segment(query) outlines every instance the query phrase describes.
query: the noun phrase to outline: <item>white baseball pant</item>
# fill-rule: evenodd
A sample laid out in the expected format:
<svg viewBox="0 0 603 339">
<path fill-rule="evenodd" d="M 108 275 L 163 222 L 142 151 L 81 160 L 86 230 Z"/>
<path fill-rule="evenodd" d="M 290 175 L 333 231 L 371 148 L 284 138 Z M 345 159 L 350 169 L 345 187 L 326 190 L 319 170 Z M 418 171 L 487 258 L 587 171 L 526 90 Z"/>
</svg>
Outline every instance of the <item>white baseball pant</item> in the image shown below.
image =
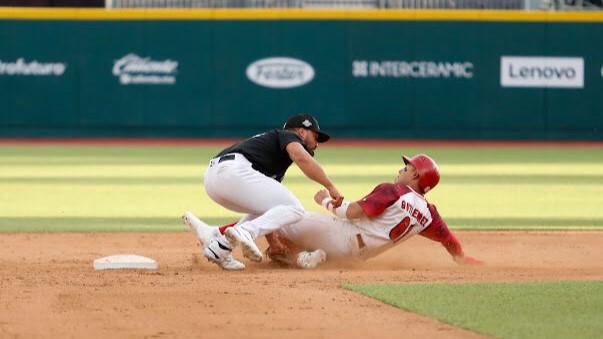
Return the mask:
<svg viewBox="0 0 603 339">
<path fill-rule="evenodd" d="M 246 230 L 255 238 L 268 234 L 285 225 L 292 224 L 300 221 L 305 212 L 301 203 L 286 187 L 277 181 L 266 176 L 252 168 L 252 163 L 241 154 L 233 153 L 234 157 L 227 155 L 215 158 L 211 160 L 204 176 L 204 183 L 206 191 L 212 200 L 224 207 L 233 211 L 247 214 L 236 224 Z M 230 160 L 221 159 L 226 156 Z"/>
<path fill-rule="evenodd" d="M 348 220 L 313 212 L 307 212 L 299 222 L 281 227 L 276 233 L 280 236 L 284 237 L 305 250 L 312 250 L 321 249 L 326 252 L 328 259 L 343 260 L 363 260 L 376 255 L 386 249 L 381 246 L 374 246 L 378 243 L 373 238 L 360 228 Z"/>
</svg>

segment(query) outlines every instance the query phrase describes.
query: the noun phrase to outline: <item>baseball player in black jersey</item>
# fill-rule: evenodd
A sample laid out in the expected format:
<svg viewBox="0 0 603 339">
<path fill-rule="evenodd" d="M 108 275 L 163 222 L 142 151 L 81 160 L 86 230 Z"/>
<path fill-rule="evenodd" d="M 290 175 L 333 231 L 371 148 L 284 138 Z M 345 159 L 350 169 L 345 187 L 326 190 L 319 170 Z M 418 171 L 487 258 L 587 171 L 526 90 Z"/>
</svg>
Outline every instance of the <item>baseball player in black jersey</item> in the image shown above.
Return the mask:
<svg viewBox="0 0 603 339">
<path fill-rule="evenodd" d="M 231 256 L 232 249 L 240 244 L 245 257 L 257 262 L 261 261 L 263 256 L 254 240 L 266 234 L 270 242 L 270 234 L 284 225 L 289 225 L 300 221 L 305 212 L 300 202 L 281 182 L 288 168 L 294 162 L 306 176 L 326 188 L 336 205 L 342 202 L 343 198 L 322 167 L 313 157 L 318 144 L 329 140 L 330 136 L 321 131 L 317 121 L 313 116 L 306 114 L 298 114 L 288 119 L 282 130 L 276 129 L 259 134 L 231 146 L 218 153 L 210 162 L 204 176 L 205 190 L 212 200 L 230 210 L 246 214 L 234 227 L 212 228 L 212 233 L 208 234 L 206 225 L 191 213 L 187 211 L 183 217 L 186 224 L 195 231 L 203 247 L 204 256 L 224 269 L 231 270 L 241 270 L 245 266 Z"/>
</svg>

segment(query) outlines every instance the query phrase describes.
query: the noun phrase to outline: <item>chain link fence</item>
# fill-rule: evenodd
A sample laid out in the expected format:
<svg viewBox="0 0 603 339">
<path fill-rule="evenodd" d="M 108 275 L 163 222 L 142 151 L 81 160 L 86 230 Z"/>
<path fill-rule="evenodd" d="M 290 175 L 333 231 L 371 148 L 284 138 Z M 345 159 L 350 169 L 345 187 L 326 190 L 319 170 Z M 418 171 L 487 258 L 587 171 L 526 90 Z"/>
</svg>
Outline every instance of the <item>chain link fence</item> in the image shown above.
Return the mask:
<svg viewBox="0 0 603 339">
<path fill-rule="evenodd" d="M 520 9 L 533 10 L 601 10 L 601 0 L 105 0 L 105 7 L 110 8 L 323 8 L 346 9 L 481 9 L 514 10 Z"/>
</svg>

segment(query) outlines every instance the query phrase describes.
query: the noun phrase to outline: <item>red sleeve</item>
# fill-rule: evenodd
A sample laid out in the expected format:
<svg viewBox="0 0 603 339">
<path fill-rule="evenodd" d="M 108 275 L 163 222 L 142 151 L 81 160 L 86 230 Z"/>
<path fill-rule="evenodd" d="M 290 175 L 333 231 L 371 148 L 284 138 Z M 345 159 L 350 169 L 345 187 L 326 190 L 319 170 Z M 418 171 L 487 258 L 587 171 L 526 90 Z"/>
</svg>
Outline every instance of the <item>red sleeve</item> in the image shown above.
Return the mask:
<svg viewBox="0 0 603 339">
<path fill-rule="evenodd" d="M 402 193 L 400 186 L 388 183 L 384 183 L 379 185 L 369 194 L 357 202 L 369 217 L 374 217 L 380 215 L 386 209 L 398 200 Z"/>
<path fill-rule="evenodd" d="M 432 223 L 424 230 L 419 234 L 435 241 L 440 242 L 453 257 L 464 256 L 463 250 L 460 242 L 452 232 L 448 229 L 447 225 L 441 217 L 433 204 L 429 204 L 429 209 L 432 215 Z"/>
</svg>

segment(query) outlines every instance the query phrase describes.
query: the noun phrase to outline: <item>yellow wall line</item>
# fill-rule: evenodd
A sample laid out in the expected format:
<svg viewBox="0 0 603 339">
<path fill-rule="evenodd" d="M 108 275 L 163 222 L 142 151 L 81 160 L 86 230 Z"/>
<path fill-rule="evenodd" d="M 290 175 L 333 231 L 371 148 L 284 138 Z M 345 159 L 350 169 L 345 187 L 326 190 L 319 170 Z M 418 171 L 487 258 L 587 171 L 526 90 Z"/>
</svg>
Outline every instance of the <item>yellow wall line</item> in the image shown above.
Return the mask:
<svg viewBox="0 0 603 339">
<path fill-rule="evenodd" d="M 0 11 L 0 19 L 9 20 L 147 20 L 205 20 L 209 19 L 224 20 L 362 20 L 391 21 L 472 21 L 515 22 L 603 22 L 603 12 L 573 12 L 527 11 L 465 10 L 325 10 L 293 9 L 147 9 L 106 9 L 44 8 L 22 8 L 2 7 Z"/>
</svg>

